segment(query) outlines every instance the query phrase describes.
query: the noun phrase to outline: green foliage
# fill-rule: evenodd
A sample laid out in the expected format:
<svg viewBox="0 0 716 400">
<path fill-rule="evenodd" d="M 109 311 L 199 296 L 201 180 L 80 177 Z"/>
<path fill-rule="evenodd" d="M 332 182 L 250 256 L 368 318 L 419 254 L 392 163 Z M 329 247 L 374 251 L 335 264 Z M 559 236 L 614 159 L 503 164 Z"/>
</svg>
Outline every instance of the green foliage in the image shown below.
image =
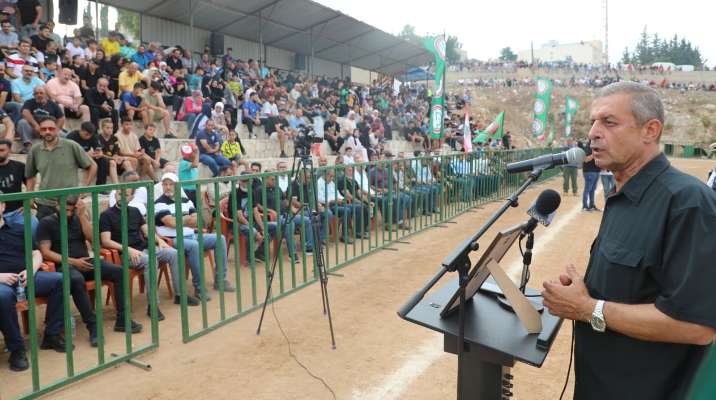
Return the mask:
<svg viewBox="0 0 716 400">
<path fill-rule="evenodd" d="M 516 54 L 512 51 L 511 47 L 505 47 L 500 51 L 500 55 L 499 60 L 507 62 L 512 61 L 516 61 L 517 59 L 517 54 Z"/>
<path fill-rule="evenodd" d="M 692 65 L 699 68 L 703 63 L 703 59 L 699 49 L 684 38 L 679 38 L 676 34 L 670 41 L 660 38 L 658 34 L 650 35 L 645 27 L 633 52 L 629 52 L 629 48 L 625 48 L 621 62 L 625 64 L 637 64 L 646 65 L 658 62 L 669 62 L 679 65 Z"/>
<path fill-rule="evenodd" d="M 118 8 L 117 10 L 118 16 L 118 25 L 117 30 L 123 33 L 127 39 L 130 39 L 134 42 L 138 43 L 140 40 L 140 17 L 139 13 Z"/>
<path fill-rule="evenodd" d="M 456 36 L 448 35 L 446 43 L 446 56 L 448 63 L 455 63 L 460 61 L 460 55 L 459 51 L 462 47 L 462 44 Z M 413 25 L 406 24 L 398 35 L 400 37 L 418 46 L 422 47 L 425 36 L 417 34 Z"/>
</svg>

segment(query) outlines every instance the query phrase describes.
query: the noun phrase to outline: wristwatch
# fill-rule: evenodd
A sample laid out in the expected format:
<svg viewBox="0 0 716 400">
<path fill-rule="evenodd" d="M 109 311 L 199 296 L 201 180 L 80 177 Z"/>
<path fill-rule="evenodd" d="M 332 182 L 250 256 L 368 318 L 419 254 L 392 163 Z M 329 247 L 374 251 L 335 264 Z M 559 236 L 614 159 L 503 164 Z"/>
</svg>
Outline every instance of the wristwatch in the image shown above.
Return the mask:
<svg viewBox="0 0 716 400">
<path fill-rule="evenodd" d="M 592 314 L 591 323 L 592 328 L 596 331 L 601 333 L 605 332 L 606 328 L 606 322 L 604 318 L 603 311 L 605 300 L 598 300 Z"/>
</svg>

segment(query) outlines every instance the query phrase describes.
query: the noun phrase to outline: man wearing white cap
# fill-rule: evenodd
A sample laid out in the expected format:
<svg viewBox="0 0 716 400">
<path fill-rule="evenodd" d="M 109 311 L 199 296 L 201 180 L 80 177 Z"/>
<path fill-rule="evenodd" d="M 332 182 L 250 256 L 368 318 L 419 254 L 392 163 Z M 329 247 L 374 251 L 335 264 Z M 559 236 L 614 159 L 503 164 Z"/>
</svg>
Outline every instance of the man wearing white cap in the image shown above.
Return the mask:
<svg viewBox="0 0 716 400">
<path fill-rule="evenodd" d="M 184 248 L 192 273 L 192 281 L 195 291 L 195 296 L 201 298 L 202 291 L 207 301 L 211 298 L 205 291 L 201 290 L 199 270 L 202 255 L 199 251 L 198 236 L 194 233 L 197 227 L 197 211 L 194 205 L 186 196 L 182 196 L 180 207 L 183 226 L 183 231 L 180 235 L 176 230 L 176 216 L 177 206 L 174 201 L 175 195 L 175 186 L 179 179 L 175 173 L 165 173 L 161 179 L 163 193 L 155 202 L 155 216 L 157 233 L 162 236 L 175 239 L 179 236 L 183 237 Z M 203 242 L 203 249 L 208 250 L 214 249 L 215 265 L 215 277 L 214 288 L 218 290 L 220 283 L 218 279 L 220 275 L 218 267 L 222 268 L 224 280 L 224 291 L 234 292 L 235 288 L 227 279 L 227 259 L 226 244 L 223 235 L 218 235 L 211 233 L 202 234 Z"/>
</svg>

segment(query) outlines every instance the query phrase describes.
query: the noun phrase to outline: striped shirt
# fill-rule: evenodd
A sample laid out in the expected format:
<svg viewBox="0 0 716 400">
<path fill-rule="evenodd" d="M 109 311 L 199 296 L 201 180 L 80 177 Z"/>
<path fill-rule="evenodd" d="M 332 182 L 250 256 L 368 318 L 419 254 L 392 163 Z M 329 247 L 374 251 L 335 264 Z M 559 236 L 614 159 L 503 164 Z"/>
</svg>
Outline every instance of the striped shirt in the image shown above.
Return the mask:
<svg viewBox="0 0 716 400">
<path fill-rule="evenodd" d="M 155 220 L 156 230 L 159 235 L 174 238 L 178 236 L 175 228 L 166 226 L 162 220 L 165 216 L 175 216 L 176 207 L 173 199 L 163 194 L 155 202 Z M 196 213 L 196 210 L 193 203 L 186 197 L 182 197 L 182 202 L 181 206 L 182 212 L 182 216 L 189 215 Z M 184 227 L 183 230 L 183 236 L 190 236 L 194 234 L 194 228 Z"/>
</svg>

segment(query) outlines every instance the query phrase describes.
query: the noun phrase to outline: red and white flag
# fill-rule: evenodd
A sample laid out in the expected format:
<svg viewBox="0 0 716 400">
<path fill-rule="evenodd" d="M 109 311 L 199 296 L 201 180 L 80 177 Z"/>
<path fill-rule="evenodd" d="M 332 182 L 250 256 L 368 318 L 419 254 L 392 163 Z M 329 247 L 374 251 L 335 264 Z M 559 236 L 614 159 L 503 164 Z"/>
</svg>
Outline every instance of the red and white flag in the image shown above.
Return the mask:
<svg viewBox="0 0 716 400">
<path fill-rule="evenodd" d="M 469 106 L 465 105 L 464 110 L 465 120 L 464 118 L 463 135 L 463 147 L 465 155 L 472 152 L 472 138 L 469 120 L 469 114 L 468 107 Z"/>
</svg>

